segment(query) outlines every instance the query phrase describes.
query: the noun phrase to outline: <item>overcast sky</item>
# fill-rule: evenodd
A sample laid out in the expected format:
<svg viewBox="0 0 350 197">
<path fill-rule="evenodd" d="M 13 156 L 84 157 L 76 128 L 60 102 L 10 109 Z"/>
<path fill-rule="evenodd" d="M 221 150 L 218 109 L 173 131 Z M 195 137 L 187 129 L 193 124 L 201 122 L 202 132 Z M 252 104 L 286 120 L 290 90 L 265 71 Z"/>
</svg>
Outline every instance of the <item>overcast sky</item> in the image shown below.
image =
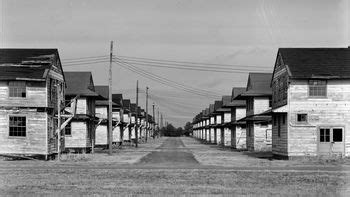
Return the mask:
<svg viewBox="0 0 350 197">
<path fill-rule="evenodd" d="M 57 1 L 39 0 L 1 0 L 1 47 L 12 48 L 58 48 L 61 59 L 108 55 L 110 40 L 115 41 L 114 53 L 118 55 L 170 60 L 239 65 L 256 66 L 256 70 L 272 71 L 278 47 L 348 47 L 349 43 L 349 17 L 348 12 L 349 6 L 346 0 L 219 0 L 124 0 L 94 0 L 88 1 L 76 0 L 72 1 L 62 0 Z M 169 122 L 177 126 L 182 126 L 201 110 L 206 108 L 215 99 L 195 95 L 163 85 L 138 75 L 115 64 L 113 70 L 113 88 L 115 93 L 123 93 L 124 98 L 130 98 L 135 103 L 135 83 L 139 80 L 140 88 L 144 90 L 146 86 L 150 86 L 150 93 L 158 97 L 154 101 Z M 218 100 L 223 95 L 230 95 L 232 87 L 246 87 L 247 73 L 216 73 L 147 67 L 139 67 L 148 71 L 176 82 L 215 93 Z M 108 85 L 108 63 L 97 63 L 87 65 L 64 67 L 64 71 L 92 71 L 95 85 Z M 140 106 L 145 107 L 145 95 L 142 91 L 140 95 Z"/>
</svg>

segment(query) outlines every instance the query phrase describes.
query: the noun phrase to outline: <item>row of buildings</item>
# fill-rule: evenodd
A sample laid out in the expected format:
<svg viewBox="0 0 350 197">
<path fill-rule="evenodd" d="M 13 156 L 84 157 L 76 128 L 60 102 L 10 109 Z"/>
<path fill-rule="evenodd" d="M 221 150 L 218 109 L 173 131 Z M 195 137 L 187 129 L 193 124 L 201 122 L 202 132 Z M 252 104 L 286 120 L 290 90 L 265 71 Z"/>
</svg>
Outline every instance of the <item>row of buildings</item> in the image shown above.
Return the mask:
<svg viewBox="0 0 350 197">
<path fill-rule="evenodd" d="M 333 155 L 350 156 L 350 132 L 346 130 L 350 127 L 350 48 L 279 48 L 272 73 L 249 73 L 246 87 L 233 87 L 231 95 L 226 96 L 210 105 L 199 113 L 193 119 L 193 136 L 209 143 L 227 146 L 237 149 L 246 149 L 250 151 L 271 151 L 275 157 L 288 158 L 303 156 L 312 156 Z"/>
<path fill-rule="evenodd" d="M 58 144 L 60 144 L 60 150 L 72 152 L 90 152 L 96 147 L 108 147 L 108 100 L 109 90 L 108 86 L 95 86 L 91 72 L 64 72 L 57 49 L 0 49 L 0 154 L 31 155 L 43 155 L 48 156 L 56 154 L 58 150 Z M 138 138 L 143 139 L 153 135 L 156 127 L 154 119 L 151 115 L 147 115 L 144 110 L 128 99 L 123 98 L 123 94 L 112 94 L 112 127 L 113 144 L 119 145 L 123 142 L 133 142 L 136 138 L 135 127 L 138 122 Z M 135 120 L 137 111 L 139 119 Z M 58 139 L 58 131 L 62 137 Z M 61 122 L 61 128 L 57 127 Z M 59 122 L 58 113 L 61 117 Z"/>
</svg>

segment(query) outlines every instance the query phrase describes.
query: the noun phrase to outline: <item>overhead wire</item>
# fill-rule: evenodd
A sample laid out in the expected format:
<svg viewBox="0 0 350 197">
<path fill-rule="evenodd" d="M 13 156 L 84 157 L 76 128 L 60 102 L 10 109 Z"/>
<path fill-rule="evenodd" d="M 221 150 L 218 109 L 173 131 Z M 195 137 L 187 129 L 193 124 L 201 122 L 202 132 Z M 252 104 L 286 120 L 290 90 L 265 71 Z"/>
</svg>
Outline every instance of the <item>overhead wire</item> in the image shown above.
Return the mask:
<svg viewBox="0 0 350 197">
<path fill-rule="evenodd" d="M 137 73 L 145 77 L 163 84 L 164 85 L 166 85 L 175 88 L 191 93 L 206 97 L 217 98 L 217 96 L 213 94 L 210 94 L 210 93 L 197 90 L 191 87 L 186 86 L 159 76 L 148 72 L 138 68 L 130 64 L 118 61 L 114 61 L 117 63 L 121 66 L 127 69 Z"/>
<path fill-rule="evenodd" d="M 178 84 L 178 85 L 186 87 L 186 85 L 182 84 L 179 83 L 168 79 L 160 76 L 153 73 L 151 73 L 145 70 L 141 69 L 138 70 L 148 73 L 164 80 L 168 81 L 172 83 Z M 188 88 L 198 91 L 200 91 L 207 94 L 211 94 L 215 96 L 217 95 L 217 93 L 201 89 L 192 87 L 191 86 L 187 86 Z M 128 65 L 137 68 L 134 65 L 123 61 L 124 60 L 119 60 Z"/>
<path fill-rule="evenodd" d="M 168 60 L 164 60 L 149 58 L 138 57 L 126 56 L 121 56 L 119 55 L 115 57 L 118 57 L 123 59 L 134 60 L 152 62 L 160 62 L 169 63 L 184 64 L 189 65 L 187 64 L 199 65 L 201 66 L 206 65 L 220 67 L 230 67 L 228 68 L 237 67 L 242 67 L 247 68 L 245 67 L 258 68 L 263 68 L 258 66 L 244 65 L 238 65 L 222 64 L 212 63 L 196 62 L 184 61 Z"/>
</svg>

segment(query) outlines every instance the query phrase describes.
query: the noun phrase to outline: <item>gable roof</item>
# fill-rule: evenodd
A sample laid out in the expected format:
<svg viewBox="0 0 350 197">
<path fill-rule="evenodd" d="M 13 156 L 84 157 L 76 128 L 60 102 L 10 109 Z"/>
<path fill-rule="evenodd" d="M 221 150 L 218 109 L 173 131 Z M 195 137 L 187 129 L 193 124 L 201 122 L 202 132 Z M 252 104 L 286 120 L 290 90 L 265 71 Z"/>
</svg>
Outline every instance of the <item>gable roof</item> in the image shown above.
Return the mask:
<svg viewBox="0 0 350 197">
<path fill-rule="evenodd" d="M 278 57 L 280 53 L 284 65 L 287 65 L 290 77 L 295 78 L 350 78 L 350 48 L 280 48 L 278 51 L 275 66 L 277 62 Z"/>
<path fill-rule="evenodd" d="M 130 109 L 131 113 L 136 114 L 137 107 L 136 103 L 131 103 L 130 105 Z"/>
<path fill-rule="evenodd" d="M 222 102 L 222 104 L 220 108 L 215 111 L 220 112 L 226 112 L 230 111 L 230 109 L 226 107 L 228 107 L 228 106 L 231 102 L 231 96 L 229 95 L 224 95 L 226 96 L 222 96 L 221 104 Z"/>
<path fill-rule="evenodd" d="M 237 98 L 238 96 L 246 91 L 246 88 L 242 87 L 233 87 L 232 89 L 232 93 L 230 98 L 231 100 L 231 102 L 226 106 L 224 107 L 242 107 L 246 106 L 246 102 L 245 100 L 241 100 Z"/>
<path fill-rule="evenodd" d="M 95 86 L 95 92 L 100 95 L 100 96 L 104 98 L 102 99 L 101 97 L 101 100 L 97 100 L 95 101 L 95 105 L 100 106 L 109 106 L 109 102 L 108 100 L 109 96 L 108 92 L 109 94 L 109 87 L 107 86 Z M 112 102 L 112 106 L 117 106 L 116 103 Z"/>
<path fill-rule="evenodd" d="M 122 99 L 123 101 L 123 97 L 122 94 L 112 94 L 112 101 L 117 104 L 118 107 L 122 107 L 123 106 Z"/>
<path fill-rule="evenodd" d="M 221 108 L 223 103 L 222 100 L 217 100 L 219 101 L 215 101 L 214 104 L 214 112 L 215 112 L 220 108 Z"/>
<path fill-rule="evenodd" d="M 123 109 L 129 111 L 130 111 L 130 106 L 131 102 L 130 99 L 123 99 L 122 101 L 123 105 Z"/>
<path fill-rule="evenodd" d="M 59 55 L 57 49 L 0 49 L 0 80 L 39 80 L 44 81 L 47 76 L 48 71 L 57 60 L 60 60 Z M 59 63 L 59 66 L 61 70 L 63 69 Z M 63 78 L 65 78 L 64 75 L 63 73 Z"/>
<path fill-rule="evenodd" d="M 235 98 L 239 99 L 243 99 L 247 97 L 262 96 L 271 96 L 272 94 L 272 90 L 270 84 L 272 76 L 272 73 L 249 73 L 246 91 L 235 97 Z"/>
<path fill-rule="evenodd" d="M 97 97 L 101 99 L 102 98 L 104 97 L 100 97 L 95 91 L 94 93 L 94 87 L 91 72 L 64 72 L 66 79 L 67 88 L 65 92 L 66 96 L 73 96 L 77 95 L 89 97 Z"/>
</svg>

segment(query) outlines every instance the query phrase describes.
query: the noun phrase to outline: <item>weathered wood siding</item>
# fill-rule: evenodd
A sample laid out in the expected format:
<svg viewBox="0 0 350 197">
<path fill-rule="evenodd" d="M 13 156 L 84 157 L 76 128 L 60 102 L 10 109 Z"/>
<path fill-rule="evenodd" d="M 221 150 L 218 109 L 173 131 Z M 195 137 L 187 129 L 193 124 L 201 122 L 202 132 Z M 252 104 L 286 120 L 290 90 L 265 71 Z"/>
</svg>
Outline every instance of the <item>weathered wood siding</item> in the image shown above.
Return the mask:
<svg viewBox="0 0 350 197">
<path fill-rule="evenodd" d="M 215 129 L 215 135 L 216 135 L 214 143 L 217 143 L 219 146 L 221 143 L 221 129 L 217 127 Z"/>
<path fill-rule="evenodd" d="M 77 105 L 76 114 L 86 114 L 87 110 L 87 99 L 85 98 L 78 98 L 77 101 Z"/>
<path fill-rule="evenodd" d="M 232 132 L 231 139 L 231 145 L 233 148 L 240 149 L 246 149 L 246 128 L 239 125 L 235 125 L 231 127 Z M 245 117 L 246 115 L 246 108 L 244 107 L 236 107 L 232 109 L 234 117 L 232 117 L 233 121 L 239 120 Z"/>
<path fill-rule="evenodd" d="M 115 119 L 117 120 L 115 121 L 121 121 L 121 112 L 119 111 L 113 111 L 112 114 L 112 118 Z"/>
<path fill-rule="evenodd" d="M 127 140 L 126 141 L 130 140 L 131 133 L 130 132 L 129 125 L 128 127 L 124 127 L 123 130 L 123 140 Z"/>
<path fill-rule="evenodd" d="M 308 80 L 297 80 L 299 81 L 291 80 L 288 91 L 289 97 L 289 102 L 288 106 L 289 110 L 288 117 L 288 156 L 318 155 L 318 126 L 339 126 L 345 128 L 345 155 L 350 156 L 350 132 L 346 129 L 350 128 L 350 112 L 349 108 L 350 104 L 350 80 L 327 80 L 327 98 L 323 98 L 317 99 L 308 97 Z M 303 124 L 297 123 L 296 118 L 298 113 L 306 113 L 308 117 L 308 122 Z"/>
<path fill-rule="evenodd" d="M 288 156 L 287 154 L 288 150 L 288 126 L 287 113 L 274 113 L 272 119 L 272 153 L 275 154 L 279 155 Z M 280 128 L 280 136 L 278 135 L 278 131 Z M 285 119 L 284 121 L 282 120 Z"/>
<path fill-rule="evenodd" d="M 259 114 L 266 111 L 271 108 L 269 105 L 269 98 L 267 97 L 254 97 L 254 114 Z"/>
<path fill-rule="evenodd" d="M 227 123 L 231 121 L 231 112 L 225 112 L 224 115 L 224 119 L 223 117 L 224 123 Z"/>
<path fill-rule="evenodd" d="M 218 115 L 216 115 L 216 124 L 221 124 L 222 122 L 222 115 L 220 114 Z"/>
<path fill-rule="evenodd" d="M 225 134 L 224 141 L 224 145 L 227 146 L 231 146 L 231 129 L 227 127 L 225 127 L 224 130 L 224 136 Z"/>
<path fill-rule="evenodd" d="M 47 133 L 47 114 L 44 112 L 40 112 L 21 110 L 17 113 L 13 113 L 13 111 L 7 110 L 0 110 L 0 153 L 5 154 L 48 154 Z M 26 137 L 15 137 L 9 136 L 9 115 L 20 116 L 26 116 Z"/>
<path fill-rule="evenodd" d="M 96 137 L 95 144 L 98 145 L 107 145 L 108 143 L 107 138 L 108 140 L 108 126 L 106 125 L 99 125 L 98 127 L 97 125 L 96 132 Z"/>
<path fill-rule="evenodd" d="M 245 117 L 246 115 L 246 108 L 242 107 L 236 107 L 234 111 L 236 112 L 235 115 L 235 120 L 239 120 Z"/>
<path fill-rule="evenodd" d="M 246 141 L 247 149 L 250 151 L 271 151 L 272 149 L 272 128 L 271 124 L 264 125 L 257 123 L 252 122 L 254 121 L 247 121 Z M 249 137 L 249 129 L 251 134 Z"/>
<path fill-rule="evenodd" d="M 108 113 L 107 106 L 96 106 L 95 111 L 96 111 L 96 115 L 98 118 L 107 119 L 108 117 Z"/>
<path fill-rule="evenodd" d="M 121 128 L 122 130 L 121 126 L 118 126 L 114 128 L 113 131 L 113 142 L 120 142 L 122 141 L 121 136 Z"/>
<path fill-rule="evenodd" d="M 0 102 L 2 107 L 47 107 L 47 96 L 46 83 L 44 82 L 26 82 L 26 97 L 9 97 L 9 90 L 8 81 L 0 81 Z"/>
<path fill-rule="evenodd" d="M 87 122 L 83 121 L 72 121 L 71 124 L 71 135 L 66 135 L 65 138 L 65 142 L 66 148 L 82 148 L 91 147 L 89 141 L 90 140 L 88 130 L 88 126 Z"/>
<path fill-rule="evenodd" d="M 210 141 L 211 143 L 215 143 L 215 129 L 214 128 L 210 128 L 210 137 L 209 135 Z"/>
</svg>

